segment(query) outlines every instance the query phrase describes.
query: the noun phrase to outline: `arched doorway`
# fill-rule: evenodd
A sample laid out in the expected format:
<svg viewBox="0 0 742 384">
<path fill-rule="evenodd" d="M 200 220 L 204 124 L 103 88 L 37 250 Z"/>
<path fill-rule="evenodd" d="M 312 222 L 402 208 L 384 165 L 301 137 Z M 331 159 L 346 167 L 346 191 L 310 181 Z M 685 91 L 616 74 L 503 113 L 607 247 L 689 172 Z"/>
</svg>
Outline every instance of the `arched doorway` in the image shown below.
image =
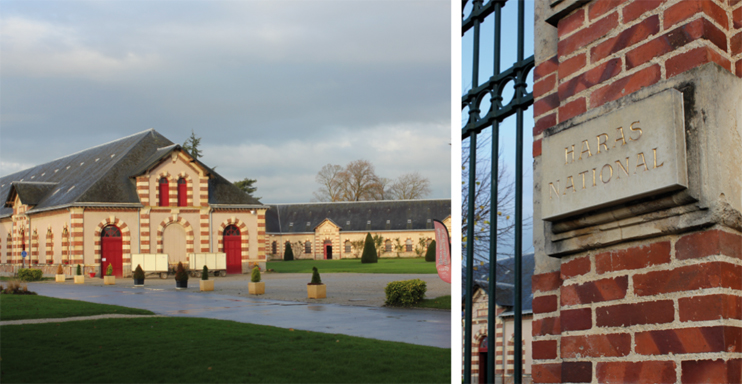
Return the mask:
<svg viewBox="0 0 742 384">
<path fill-rule="evenodd" d="M 225 228 L 223 236 L 223 249 L 226 254 L 227 274 L 242 274 L 242 262 L 241 257 L 242 249 L 240 229 L 233 225 L 231 225 Z"/>
<path fill-rule="evenodd" d="M 488 352 L 487 339 L 488 338 L 484 337 L 481 342 L 479 348 L 479 361 L 478 372 L 479 378 L 478 382 L 481 384 L 487 383 L 487 366 Z"/>
<path fill-rule="evenodd" d="M 323 244 L 324 252 L 324 258 L 330 260 L 328 259 L 332 259 L 332 244 L 331 240 L 327 239 L 329 240 L 325 240 Z"/>
<path fill-rule="evenodd" d="M 163 232 L 162 239 L 163 253 L 167 254 L 169 263 L 177 265 L 178 262 L 183 262 L 184 264 L 187 262 L 186 245 L 186 230 L 178 223 L 172 223 L 166 227 Z"/>
<path fill-rule="evenodd" d="M 119 277 L 123 277 L 123 245 L 121 231 L 114 225 L 104 227 L 101 236 L 101 279 L 106 273 L 109 265 L 112 265 L 113 269 L 113 275 Z"/>
</svg>

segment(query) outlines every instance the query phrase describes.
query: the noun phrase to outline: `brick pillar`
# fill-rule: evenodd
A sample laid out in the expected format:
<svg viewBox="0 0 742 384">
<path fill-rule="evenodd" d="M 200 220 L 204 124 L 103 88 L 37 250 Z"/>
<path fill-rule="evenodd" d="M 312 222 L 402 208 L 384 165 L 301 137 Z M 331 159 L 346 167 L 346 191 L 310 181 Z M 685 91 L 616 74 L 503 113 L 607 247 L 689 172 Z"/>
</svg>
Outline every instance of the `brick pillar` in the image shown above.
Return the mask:
<svg viewBox="0 0 742 384">
<path fill-rule="evenodd" d="M 209 213 L 210 211 L 208 207 L 203 207 L 200 211 L 200 230 L 199 234 L 200 242 L 200 252 L 207 253 L 211 252 L 210 248 L 210 244 L 209 227 L 210 226 Z"/>
<path fill-rule="evenodd" d="M 265 217 L 266 209 L 257 209 L 257 235 L 258 253 L 257 257 L 259 260 L 266 261 L 266 224 Z"/>
<path fill-rule="evenodd" d="M 139 237 L 140 245 L 139 253 L 144 254 L 152 253 L 152 249 L 151 244 L 152 244 L 151 235 L 150 215 L 151 207 L 142 207 L 139 212 L 140 227 L 139 231 L 140 231 Z M 134 265 L 134 270 L 136 267 Z"/>
<path fill-rule="evenodd" d="M 84 208 L 70 208 L 71 223 L 70 226 L 70 254 L 73 264 L 84 264 L 83 218 Z"/>
<path fill-rule="evenodd" d="M 536 383 L 584 382 L 613 383 L 742 383 L 742 370 L 742 192 L 742 124 L 742 0 L 688 0 L 540 1 L 536 5 L 536 66 L 534 70 L 534 246 L 537 266 L 533 279 L 533 378 Z M 628 190 L 641 190 L 647 181 L 641 170 L 652 169 L 638 159 L 648 159 L 654 143 L 628 142 L 639 152 L 613 159 L 616 146 L 607 145 L 599 156 L 602 131 L 586 131 L 591 121 L 610 134 L 665 110 L 647 108 L 648 100 L 670 92 L 678 95 L 681 150 L 667 152 L 666 163 L 654 161 L 655 168 L 676 162 L 687 180 L 665 190 L 632 196 Z M 564 204 L 569 194 L 589 197 L 591 184 L 601 186 L 606 199 L 583 210 L 558 216 L 543 207 Z M 590 149 L 575 141 L 574 156 L 585 162 L 585 175 L 567 173 L 571 147 L 550 145 L 581 130 Z M 592 168 L 624 161 L 632 167 L 623 173 L 622 168 L 609 169 L 628 183 L 596 181 Z M 563 189 L 555 188 L 554 199 L 546 189 L 560 178 Z M 615 199 L 610 196 L 625 187 L 625 198 Z M 587 166 L 589 156 L 602 162 Z M 647 125 L 644 134 L 660 128 Z M 628 141 L 619 137 L 617 147 Z"/>
</svg>

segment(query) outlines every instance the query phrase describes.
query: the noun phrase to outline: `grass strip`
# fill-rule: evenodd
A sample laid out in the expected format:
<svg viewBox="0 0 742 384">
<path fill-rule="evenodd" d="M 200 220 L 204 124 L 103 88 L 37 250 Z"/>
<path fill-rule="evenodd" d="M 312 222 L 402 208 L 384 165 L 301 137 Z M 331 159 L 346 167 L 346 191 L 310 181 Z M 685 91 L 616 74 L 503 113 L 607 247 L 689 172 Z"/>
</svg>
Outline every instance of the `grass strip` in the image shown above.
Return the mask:
<svg viewBox="0 0 742 384">
<path fill-rule="evenodd" d="M 91 303 L 82 301 L 54 298 L 44 296 L 28 295 L 10 295 L 4 294 L 0 296 L 0 321 L 28 319 L 57 318 L 100 315 L 103 314 L 131 314 L 154 315 L 151 311 L 112 305 Z"/>
<path fill-rule="evenodd" d="M 368 383 L 397 382 L 445 383 L 450 381 L 450 349 L 445 349 L 332 334 L 316 333 L 220 320 L 193 318 L 139 318 L 135 319 L 108 319 L 74 322 L 2 326 L 0 341 L 4 350 L 14 352 L 4 354 L 0 376 L 1 382 L 116 383 L 154 383 L 261 382 L 342 383 L 361 382 Z"/>
<path fill-rule="evenodd" d="M 433 274 L 437 273 L 435 263 L 431 262 L 427 262 L 422 258 L 393 258 L 389 259 L 379 259 L 377 263 L 362 264 L 360 259 L 320 260 L 308 260 L 276 261 L 267 263 L 267 269 L 273 269 L 278 273 L 311 273 L 313 265 L 317 267 L 320 273 L 376 273 L 399 274 Z"/>
<path fill-rule="evenodd" d="M 429 308 L 440 309 L 451 310 L 451 294 L 431 299 L 424 299 L 419 303 L 415 305 L 415 307 L 424 308 Z"/>
</svg>

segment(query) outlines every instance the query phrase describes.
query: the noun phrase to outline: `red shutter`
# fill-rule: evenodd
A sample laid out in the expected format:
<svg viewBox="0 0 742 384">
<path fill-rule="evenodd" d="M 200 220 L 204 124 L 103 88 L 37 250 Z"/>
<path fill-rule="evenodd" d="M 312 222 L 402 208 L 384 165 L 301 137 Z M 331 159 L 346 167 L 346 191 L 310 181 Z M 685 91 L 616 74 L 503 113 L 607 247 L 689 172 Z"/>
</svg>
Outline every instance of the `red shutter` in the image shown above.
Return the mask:
<svg viewBox="0 0 742 384">
<path fill-rule="evenodd" d="M 182 178 L 178 180 L 178 205 L 179 207 L 183 207 L 187 206 L 187 187 L 186 180 Z"/>
<path fill-rule="evenodd" d="M 160 179 L 159 186 L 159 205 L 162 206 L 169 206 L 169 184 L 167 179 L 163 177 L 163 178 Z"/>
</svg>

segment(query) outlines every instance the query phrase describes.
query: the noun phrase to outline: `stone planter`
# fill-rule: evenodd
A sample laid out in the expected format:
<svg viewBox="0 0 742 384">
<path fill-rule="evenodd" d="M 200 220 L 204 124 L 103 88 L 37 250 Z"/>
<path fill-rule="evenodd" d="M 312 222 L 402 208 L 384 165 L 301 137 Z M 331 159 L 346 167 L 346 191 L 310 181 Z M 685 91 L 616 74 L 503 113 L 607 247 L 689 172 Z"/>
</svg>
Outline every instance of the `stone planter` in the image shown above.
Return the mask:
<svg viewBox="0 0 742 384">
<path fill-rule="evenodd" d="M 77 284 L 84 284 L 85 280 L 85 279 L 84 275 L 75 275 L 74 278 L 74 283 Z"/>
<path fill-rule="evenodd" d="M 176 279 L 176 289 L 187 289 L 188 285 L 188 281 L 187 280 L 181 281 L 177 281 Z"/>
<path fill-rule="evenodd" d="M 144 279 L 134 279 L 134 286 L 137 287 L 143 287 L 144 285 Z"/>
<path fill-rule="evenodd" d="M 115 285 L 115 276 L 104 276 L 104 285 Z"/>
<path fill-rule="evenodd" d="M 326 285 L 324 284 L 307 284 L 308 296 L 308 298 L 313 299 L 317 299 L 326 298 Z"/>
<path fill-rule="evenodd" d="M 214 289 L 214 281 L 212 280 L 200 280 L 200 291 L 213 291 Z"/>
<path fill-rule="evenodd" d="M 64 274 L 56 274 L 55 276 L 55 280 L 56 282 L 60 282 L 64 283 L 66 278 L 66 275 Z"/>
<path fill-rule="evenodd" d="M 249 294 L 260 295 L 265 293 L 265 283 L 263 282 L 249 282 L 248 284 Z"/>
</svg>

